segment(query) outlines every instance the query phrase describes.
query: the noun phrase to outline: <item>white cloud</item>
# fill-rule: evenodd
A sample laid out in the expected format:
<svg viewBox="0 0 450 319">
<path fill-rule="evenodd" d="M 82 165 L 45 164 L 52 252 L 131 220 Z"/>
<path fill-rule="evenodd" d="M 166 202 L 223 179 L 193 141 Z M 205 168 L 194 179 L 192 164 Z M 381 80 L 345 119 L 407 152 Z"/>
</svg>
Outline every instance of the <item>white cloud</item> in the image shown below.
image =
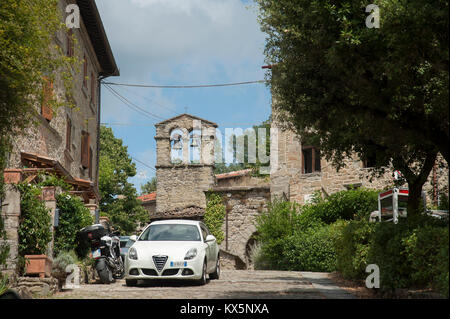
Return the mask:
<svg viewBox="0 0 450 319">
<path fill-rule="evenodd" d="M 160 81 L 197 82 L 225 75 L 232 80 L 249 80 L 261 76 L 260 67 L 263 62 L 263 53 L 264 37 L 259 28 L 254 10 L 248 10 L 240 0 L 96 0 L 110 41 L 121 71 L 122 79 L 150 82 Z M 243 65 L 254 65 L 254 71 Z"/>
</svg>

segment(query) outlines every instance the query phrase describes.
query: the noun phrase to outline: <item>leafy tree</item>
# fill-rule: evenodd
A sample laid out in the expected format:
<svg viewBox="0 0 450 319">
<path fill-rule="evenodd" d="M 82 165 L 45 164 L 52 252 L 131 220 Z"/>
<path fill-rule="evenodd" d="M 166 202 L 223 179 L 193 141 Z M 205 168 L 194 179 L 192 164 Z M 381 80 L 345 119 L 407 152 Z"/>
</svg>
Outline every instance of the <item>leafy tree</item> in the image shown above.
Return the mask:
<svg viewBox="0 0 450 319">
<path fill-rule="evenodd" d="M 156 177 L 153 177 L 152 179 L 145 184 L 141 186 L 141 194 L 148 194 L 156 191 L 157 184 L 157 180 Z"/>
<path fill-rule="evenodd" d="M 100 209 L 102 214 L 109 217 L 114 227 L 122 232 L 127 233 L 134 232 L 140 222 L 144 223 L 148 221 L 148 214 L 137 198 L 137 192 L 133 184 L 128 182 L 128 178 L 136 175 L 136 167 L 128 153 L 127 146 L 122 145 L 122 140 L 115 137 L 111 128 L 101 127 L 100 134 L 99 187 L 101 197 L 100 204 Z"/>
<path fill-rule="evenodd" d="M 449 59 L 448 42 L 448 1 L 434 0 L 390 1 L 373 1 L 380 9 L 380 28 L 367 28 L 365 21 L 369 14 L 365 12 L 367 2 L 359 0 L 332 1 L 328 0 L 256 0 L 259 5 L 262 30 L 268 34 L 266 49 L 267 62 L 274 65 L 272 75 L 268 75 L 271 81 L 278 121 L 285 122 L 298 133 L 302 140 L 319 147 L 322 154 L 338 168 L 344 165 L 344 159 L 356 153 L 362 159 L 375 158 L 378 173 L 389 163 L 401 171 L 407 180 L 410 191 L 408 210 L 412 215 L 419 210 L 421 190 L 432 168 L 439 151 L 449 163 L 449 138 L 448 71 Z"/>
</svg>

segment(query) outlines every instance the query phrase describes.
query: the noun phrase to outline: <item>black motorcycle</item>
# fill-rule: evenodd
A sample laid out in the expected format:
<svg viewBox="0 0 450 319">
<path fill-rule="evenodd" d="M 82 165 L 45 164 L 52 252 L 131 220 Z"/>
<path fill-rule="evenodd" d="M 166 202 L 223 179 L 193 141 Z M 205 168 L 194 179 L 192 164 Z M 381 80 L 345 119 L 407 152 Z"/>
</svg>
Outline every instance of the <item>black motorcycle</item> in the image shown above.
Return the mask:
<svg viewBox="0 0 450 319">
<path fill-rule="evenodd" d="M 119 232 L 111 232 L 102 225 L 100 224 L 95 224 L 84 228 L 80 232 L 81 236 L 90 243 L 91 253 L 92 258 L 95 259 L 95 268 L 100 278 L 101 283 L 106 284 L 112 283 L 116 279 L 122 279 L 125 271 L 123 261 L 120 254 L 120 247 Z"/>
</svg>

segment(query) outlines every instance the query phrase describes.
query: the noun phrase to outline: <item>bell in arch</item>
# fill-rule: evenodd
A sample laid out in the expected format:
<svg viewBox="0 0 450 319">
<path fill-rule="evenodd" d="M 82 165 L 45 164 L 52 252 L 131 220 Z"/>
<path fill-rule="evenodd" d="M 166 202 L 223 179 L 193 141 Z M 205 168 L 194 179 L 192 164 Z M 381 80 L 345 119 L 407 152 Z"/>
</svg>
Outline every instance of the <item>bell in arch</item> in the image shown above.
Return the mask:
<svg viewBox="0 0 450 319">
<path fill-rule="evenodd" d="M 192 140 L 190 146 L 193 147 L 198 147 L 199 145 L 198 140 L 198 136 L 194 135 L 192 138 Z"/>
<path fill-rule="evenodd" d="M 182 148 L 181 139 L 181 135 L 177 134 L 175 134 L 172 139 L 172 141 L 174 141 L 173 147 L 171 147 L 175 150 L 181 150 Z"/>
</svg>

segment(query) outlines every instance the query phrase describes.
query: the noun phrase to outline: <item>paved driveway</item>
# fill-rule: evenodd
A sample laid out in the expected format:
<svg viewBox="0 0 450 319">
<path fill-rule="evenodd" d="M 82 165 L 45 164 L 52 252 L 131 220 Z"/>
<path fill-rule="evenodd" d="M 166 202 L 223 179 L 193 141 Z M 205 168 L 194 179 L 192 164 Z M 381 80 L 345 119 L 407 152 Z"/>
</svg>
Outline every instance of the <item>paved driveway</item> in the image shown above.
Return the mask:
<svg viewBox="0 0 450 319">
<path fill-rule="evenodd" d="M 162 298 L 175 299 L 255 299 L 262 298 L 266 299 L 279 298 L 297 299 L 356 298 L 351 294 L 338 287 L 328 279 L 328 273 L 276 271 L 230 270 L 222 270 L 220 280 L 210 280 L 205 286 L 197 286 L 192 282 L 169 281 L 140 282 L 137 287 L 127 287 L 124 280 L 119 280 L 110 285 L 95 284 L 81 285 L 79 289 L 68 290 L 55 294 L 50 298 L 67 298 L 88 299 L 93 298 L 124 299 L 128 298 L 137 299 L 158 299 Z"/>
</svg>

